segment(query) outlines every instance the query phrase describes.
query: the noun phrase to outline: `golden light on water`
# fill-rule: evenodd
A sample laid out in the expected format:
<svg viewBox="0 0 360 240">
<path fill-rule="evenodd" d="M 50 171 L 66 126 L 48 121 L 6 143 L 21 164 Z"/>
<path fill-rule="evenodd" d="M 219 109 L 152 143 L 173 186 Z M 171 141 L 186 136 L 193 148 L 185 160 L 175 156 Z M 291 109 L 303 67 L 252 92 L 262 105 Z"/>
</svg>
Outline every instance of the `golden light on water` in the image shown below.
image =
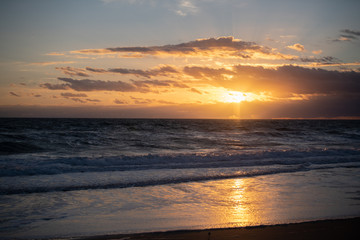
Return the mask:
<svg viewBox="0 0 360 240">
<path fill-rule="evenodd" d="M 249 190 L 251 182 L 248 181 L 248 179 L 234 179 L 232 187 L 232 194 L 230 197 L 231 203 L 232 201 L 231 211 L 229 215 L 229 222 L 231 222 L 237 226 L 245 226 L 249 224 L 255 224 L 259 223 L 259 212 L 256 210 L 258 209 L 256 203 L 259 199 L 261 201 L 262 196 L 257 194 L 250 190 Z"/>
<path fill-rule="evenodd" d="M 233 190 L 233 195 L 230 197 L 232 202 L 233 202 L 232 213 L 233 222 L 246 221 L 245 219 L 249 218 L 247 209 L 244 201 L 246 197 L 245 194 L 245 190 L 244 183 L 243 179 L 234 179 Z"/>
</svg>

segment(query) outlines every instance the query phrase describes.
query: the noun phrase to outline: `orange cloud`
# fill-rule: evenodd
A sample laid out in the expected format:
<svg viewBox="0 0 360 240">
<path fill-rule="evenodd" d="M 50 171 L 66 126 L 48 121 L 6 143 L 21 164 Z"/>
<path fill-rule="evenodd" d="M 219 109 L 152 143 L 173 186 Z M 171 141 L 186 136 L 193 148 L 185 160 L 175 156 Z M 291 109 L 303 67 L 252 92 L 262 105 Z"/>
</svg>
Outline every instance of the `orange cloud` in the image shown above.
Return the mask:
<svg viewBox="0 0 360 240">
<path fill-rule="evenodd" d="M 324 51 L 320 50 L 313 50 L 312 53 L 317 55 L 322 53 Z"/>
<path fill-rule="evenodd" d="M 52 52 L 50 53 L 48 53 L 44 55 L 51 56 L 64 56 L 65 54 L 64 53 Z"/>
<path fill-rule="evenodd" d="M 29 63 L 29 65 L 34 65 L 43 66 L 53 65 L 68 64 L 76 63 L 73 61 L 50 61 L 48 62 L 37 62 Z"/>
<path fill-rule="evenodd" d="M 296 43 L 296 44 L 288 46 L 287 47 L 287 48 L 295 50 L 300 52 L 304 52 L 305 51 L 305 47 L 302 45 L 298 43 Z"/>
<path fill-rule="evenodd" d="M 115 53 L 109 50 L 105 49 L 84 49 L 80 50 L 74 50 L 69 52 L 72 54 L 78 54 L 95 55 L 102 55 L 111 54 L 115 54 Z"/>
</svg>

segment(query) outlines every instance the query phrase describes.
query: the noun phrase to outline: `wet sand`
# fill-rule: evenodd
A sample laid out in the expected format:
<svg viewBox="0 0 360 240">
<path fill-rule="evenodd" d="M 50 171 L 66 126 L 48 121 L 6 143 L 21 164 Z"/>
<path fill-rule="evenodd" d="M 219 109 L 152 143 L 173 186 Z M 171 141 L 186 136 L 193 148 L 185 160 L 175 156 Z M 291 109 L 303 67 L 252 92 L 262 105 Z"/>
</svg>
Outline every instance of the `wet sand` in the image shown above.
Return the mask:
<svg viewBox="0 0 360 240">
<path fill-rule="evenodd" d="M 153 240 L 157 239 L 166 240 L 170 239 L 179 240 L 233 240 L 237 239 L 246 240 L 269 240 L 276 239 L 299 240 L 301 239 L 306 240 L 319 240 L 323 239 L 330 240 L 334 239 L 338 240 L 347 239 L 360 239 L 360 217 L 355 218 L 334 220 L 325 220 L 299 223 L 275 225 L 271 226 L 261 226 L 237 228 L 198 230 L 187 230 L 149 233 L 112 235 L 77 238 L 77 239 L 82 240 L 138 240 L 148 239 Z"/>
</svg>

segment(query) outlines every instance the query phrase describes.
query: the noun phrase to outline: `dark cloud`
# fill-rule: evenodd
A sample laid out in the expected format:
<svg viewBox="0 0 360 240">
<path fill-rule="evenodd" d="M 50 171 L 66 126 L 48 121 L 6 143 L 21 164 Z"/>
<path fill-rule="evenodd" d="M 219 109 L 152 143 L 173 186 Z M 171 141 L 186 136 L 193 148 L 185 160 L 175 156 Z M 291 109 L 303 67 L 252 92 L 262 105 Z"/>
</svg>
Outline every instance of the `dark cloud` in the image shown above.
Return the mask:
<svg viewBox="0 0 360 240">
<path fill-rule="evenodd" d="M 143 70 L 132 69 L 118 68 L 113 68 L 115 69 L 110 69 L 106 72 L 109 72 L 123 74 L 132 74 L 137 76 L 141 76 L 145 77 L 150 78 L 150 76 L 148 72 Z"/>
<path fill-rule="evenodd" d="M 10 95 L 17 97 L 21 97 L 21 96 L 13 92 L 9 92 Z"/>
<path fill-rule="evenodd" d="M 72 89 L 76 91 L 119 91 L 124 92 L 145 91 L 149 91 L 145 89 L 138 89 L 135 85 L 120 81 L 113 82 L 115 81 L 92 80 L 88 79 L 78 80 L 70 78 L 58 78 L 58 80 L 65 82 L 66 82 L 65 86 L 70 89 Z M 48 85 L 43 84 L 42 86 L 53 90 L 59 88 L 55 88 L 59 85 L 58 84 L 54 86 L 55 85 L 47 84 Z"/>
<path fill-rule="evenodd" d="M 152 86 L 155 87 L 168 87 L 185 88 L 189 88 L 189 86 L 185 84 L 177 82 L 178 81 L 168 80 L 131 80 L 135 86 L 142 88 L 144 87 L 148 88 Z"/>
<path fill-rule="evenodd" d="M 333 40 L 333 42 L 342 42 L 346 41 L 348 42 L 353 40 L 357 40 L 360 35 L 360 31 L 357 31 L 348 29 L 344 29 L 340 31 L 341 33 L 339 38 Z"/>
<path fill-rule="evenodd" d="M 68 98 L 71 99 L 73 101 L 81 103 L 85 103 L 88 102 L 84 100 L 79 98 Z"/>
<path fill-rule="evenodd" d="M 177 73 L 177 70 L 174 68 L 170 66 L 163 66 L 161 67 L 156 69 L 146 70 L 132 69 L 118 68 L 108 69 L 108 72 L 124 74 L 132 74 L 138 76 L 147 77 L 145 78 L 150 78 L 154 76 L 158 76 L 161 75 L 163 76 L 169 73 Z"/>
<path fill-rule="evenodd" d="M 86 99 L 86 101 L 91 102 L 101 102 L 101 100 L 95 99 Z"/>
<path fill-rule="evenodd" d="M 70 93 L 61 93 L 61 96 L 64 97 L 87 97 L 87 95 L 82 93 L 78 94 Z"/>
<path fill-rule="evenodd" d="M 86 70 L 89 71 L 97 73 L 106 73 L 107 71 L 108 70 L 96 68 L 86 67 Z"/>
<path fill-rule="evenodd" d="M 51 90 L 66 90 L 70 89 L 70 85 L 68 84 L 57 84 L 43 83 L 45 84 L 40 84 L 41 87 Z"/>
<path fill-rule="evenodd" d="M 211 78 L 220 79 L 224 79 L 224 74 L 231 75 L 235 74 L 234 73 L 234 71 L 223 68 L 213 69 L 215 68 L 205 67 L 194 66 L 190 67 L 186 66 L 183 70 L 184 73 L 198 79 Z"/>
<path fill-rule="evenodd" d="M 67 93 L 60 93 L 61 97 L 77 102 L 82 103 L 87 103 L 88 101 L 93 102 L 94 102 L 94 100 L 88 99 L 82 99 L 89 96 L 85 95 L 87 94 L 81 93 L 77 93 L 79 94 L 74 93 L 70 93 L 66 92 Z M 100 100 L 95 100 L 95 102 L 98 101 Z"/>
<path fill-rule="evenodd" d="M 127 104 L 127 102 L 125 101 L 120 100 L 116 99 L 113 101 L 115 104 Z"/>
<path fill-rule="evenodd" d="M 355 40 L 356 39 L 358 38 L 352 35 L 348 35 L 342 34 L 340 36 L 344 38 L 351 39 Z"/>
<path fill-rule="evenodd" d="M 347 34 L 355 35 L 356 36 L 360 36 L 360 31 L 356 31 L 348 29 L 344 29 L 340 31 Z"/>
<path fill-rule="evenodd" d="M 131 99 L 134 100 L 135 105 L 136 104 L 149 104 L 153 102 L 153 100 L 149 99 L 139 98 L 130 96 Z"/>
<path fill-rule="evenodd" d="M 71 89 L 77 91 L 108 91 L 131 92 L 140 92 L 144 93 L 149 92 L 156 92 L 158 91 L 152 87 L 182 88 L 190 88 L 185 84 L 179 82 L 171 80 L 131 80 L 130 79 L 131 83 L 120 81 L 114 81 L 94 80 L 86 79 L 80 80 L 69 78 L 59 78 L 57 79 L 67 83 L 63 84 L 52 84 L 48 83 L 42 84 L 39 86 L 52 90 L 60 90 Z M 74 94 L 70 93 L 66 93 L 67 96 L 68 97 L 79 97 L 81 96 Z M 85 97 L 87 96 L 84 94 L 80 97 Z M 64 98 L 65 96 L 62 94 Z"/>
<path fill-rule="evenodd" d="M 144 77 L 149 78 L 156 76 L 165 76 L 170 73 L 178 73 L 178 72 L 174 67 L 170 66 L 162 66 L 153 69 L 147 70 L 136 69 L 118 68 L 112 68 L 107 70 L 103 69 L 96 68 L 86 67 L 86 70 L 97 73 L 112 73 L 127 74 L 131 74 L 136 76 L 140 76 Z"/>
<path fill-rule="evenodd" d="M 313 57 L 301 58 L 297 59 L 302 62 L 308 62 L 319 63 L 328 64 L 341 63 L 341 60 L 337 58 L 330 56 L 324 56 L 326 57 L 317 58 Z"/>
<path fill-rule="evenodd" d="M 155 46 L 145 47 L 120 47 L 101 49 L 85 49 L 71 52 L 73 53 L 90 54 L 98 54 L 121 53 L 140 54 L 140 56 L 147 55 L 159 55 L 163 54 L 172 55 L 187 55 L 210 56 L 214 55 L 222 57 L 228 57 L 251 58 L 255 52 L 270 55 L 277 55 L 271 48 L 259 45 L 254 42 L 241 41 L 231 36 L 225 37 L 203 39 L 172 45 Z M 280 56 L 285 57 L 280 54 Z"/>
<path fill-rule="evenodd" d="M 85 77 L 89 77 L 90 75 L 86 73 L 84 69 L 69 67 L 57 67 L 54 69 L 62 71 L 62 73 L 73 77 L 76 76 Z"/>
<path fill-rule="evenodd" d="M 195 93 L 202 94 L 202 92 L 194 88 L 191 88 L 190 91 Z"/>
<path fill-rule="evenodd" d="M 331 71 L 313 68 L 311 69 L 289 65 L 287 66 L 283 66 L 276 69 L 264 69 L 259 67 L 250 70 L 253 82 L 255 88 L 262 88 L 263 85 L 265 90 L 267 88 L 276 90 L 277 89 L 294 93 L 303 94 L 317 94 L 350 93 L 360 93 L 360 73 L 354 72 L 349 72 Z M 241 66 L 237 66 L 237 73 L 248 72 L 249 68 Z"/>
</svg>

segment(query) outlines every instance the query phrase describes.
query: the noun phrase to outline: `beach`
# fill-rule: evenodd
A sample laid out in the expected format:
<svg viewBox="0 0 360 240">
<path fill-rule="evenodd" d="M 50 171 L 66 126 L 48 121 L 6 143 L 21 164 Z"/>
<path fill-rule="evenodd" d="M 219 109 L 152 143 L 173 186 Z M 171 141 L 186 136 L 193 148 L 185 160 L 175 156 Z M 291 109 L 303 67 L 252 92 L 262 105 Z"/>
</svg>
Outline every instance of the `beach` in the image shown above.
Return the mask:
<svg viewBox="0 0 360 240">
<path fill-rule="evenodd" d="M 260 240 L 285 239 L 298 240 L 303 239 L 310 240 L 314 239 L 315 240 L 324 239 L 328 240 L 349 239 L 359 239 L 360 235 L 358 229 L 360 225 L 360 218 L 352 218 L 350 219 L 326 220 L 299 223 L 275 225 L 271 226 L 259 226 L 238 228 L 216 229 L 197 230 L 187 231 L 186 230 L 180 231 L 159 232 L 149 233 L 118 235 L 111 235 L 76 238 L 76 240 L 138 240 L 147 239 L 151 240 L 160 239 L 165 240 L 169 239 L 180 240 L 220 240 L 218 239 L 234 240 L 238 239 L 245 240 Z"/>
<path fill-rule="evenodd" d="M 300 1 L 278 0 L 172 0 L 2 0 L 0 13 L 0 240 L 186 240 L 256 240 L 271 239 L 302 240 L 360 239 L 360 0 L 304 0 Z"/>
</svg>

